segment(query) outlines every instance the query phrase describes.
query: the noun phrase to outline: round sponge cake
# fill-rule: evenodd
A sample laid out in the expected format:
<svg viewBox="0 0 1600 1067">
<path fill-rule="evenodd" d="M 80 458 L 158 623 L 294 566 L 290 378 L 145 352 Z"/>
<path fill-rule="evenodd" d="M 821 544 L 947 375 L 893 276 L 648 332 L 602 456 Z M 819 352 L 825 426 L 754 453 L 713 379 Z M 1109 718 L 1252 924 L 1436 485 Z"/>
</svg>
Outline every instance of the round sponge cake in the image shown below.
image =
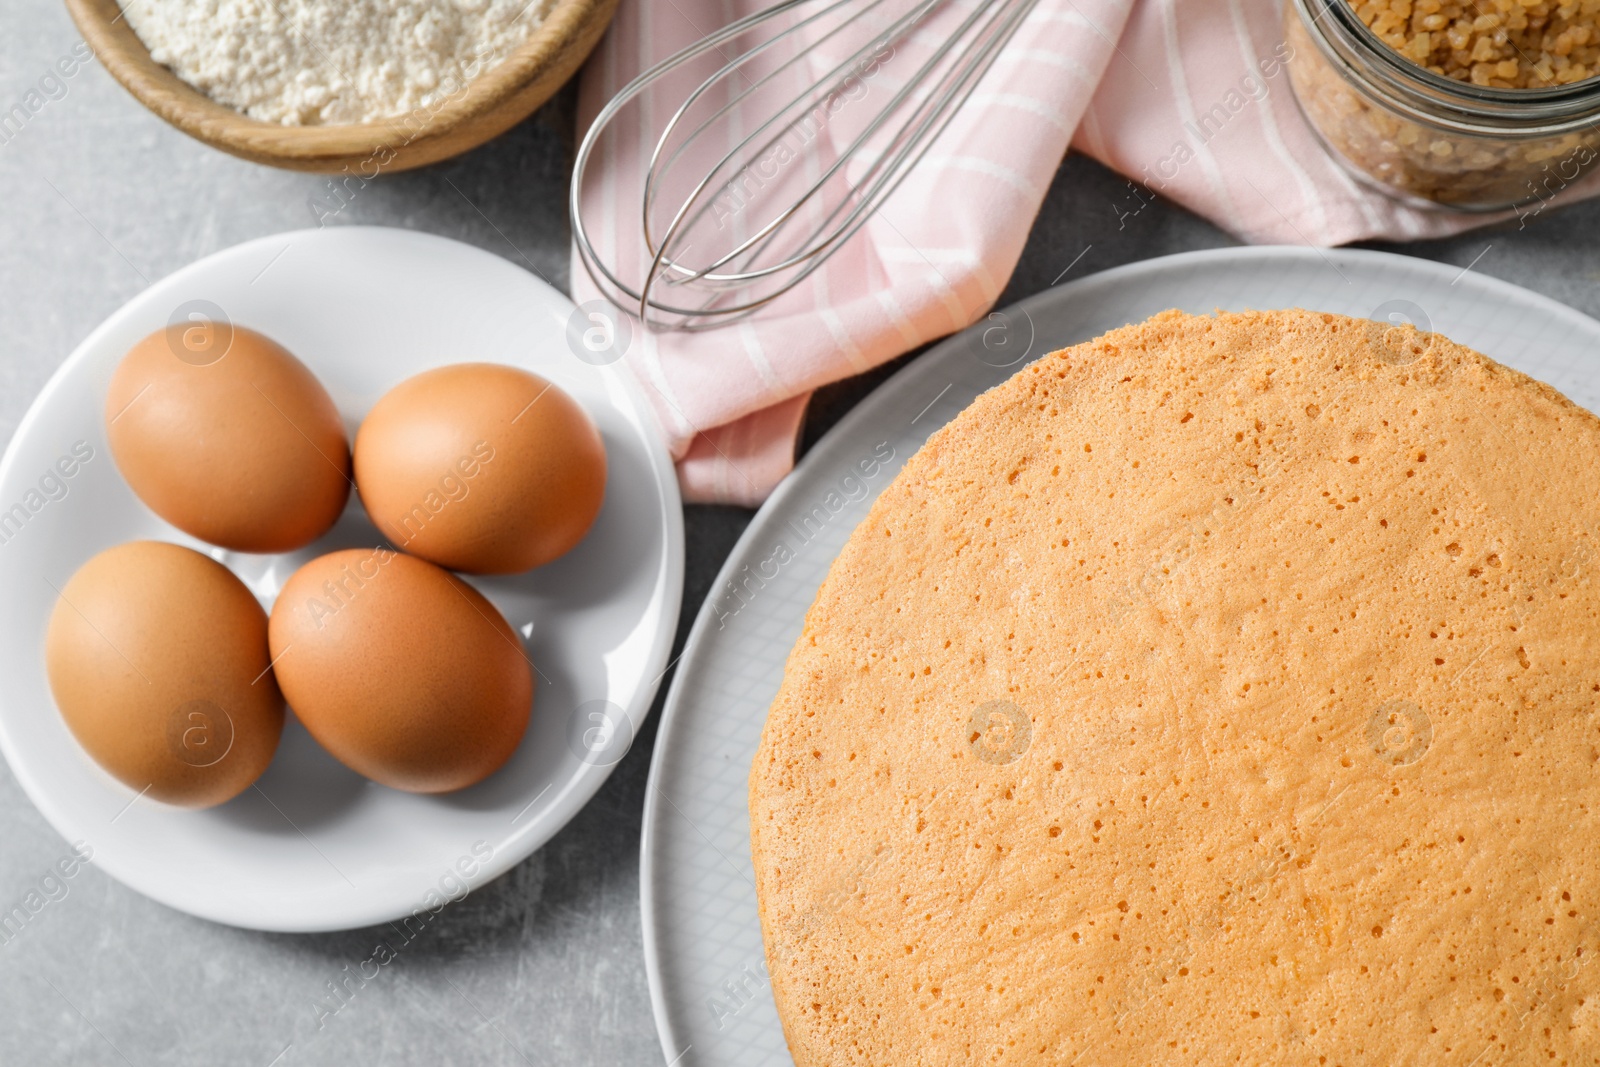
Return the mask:
<svg viewBox="0 0 1600 1067">
<path fill-rule="evenodd" d="M 1574 1065 L 1600 1063 L 1600 423 L 1547 387 L 1435 335 L 1325 314 L 1286 311 L 1194 317 L 1173 311 L 1041 359 L 978 400 L 915 455 L 851 538 L 816 597 L 766 725 L 749 784 L 753 855 L 772 987 L 797 1067 L 1040 1064 Z"/>
</svg>

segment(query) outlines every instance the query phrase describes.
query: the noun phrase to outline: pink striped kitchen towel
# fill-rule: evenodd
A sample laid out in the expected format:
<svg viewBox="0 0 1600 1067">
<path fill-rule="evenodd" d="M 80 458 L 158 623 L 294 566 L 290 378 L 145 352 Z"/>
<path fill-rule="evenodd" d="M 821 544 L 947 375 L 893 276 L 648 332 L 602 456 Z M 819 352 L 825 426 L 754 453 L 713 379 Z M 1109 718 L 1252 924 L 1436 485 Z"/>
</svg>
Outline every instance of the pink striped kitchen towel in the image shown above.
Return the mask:
<svg viewBox="0 0 1600 1067">
<path fill-rule="evenodd" d="M 966 106 L 918 167 L 849 246 L 789 296 L 740 324 L 702 333 L 636 331 L 624 361 L 652 399 L 674 455 L 686 500 L 758 505 L 792 466 L 796 438 L 811 390 L 864 370 L 979 320 L 1009 280 L 1050 181 L 1070 144 L 1251 242 L 1335 245 L 1370 237 L 1417 238 L 1450 234 L 1488 221 L 1487 217 L 1420 212 L 1360 188 L 1325 154 L 1300 116 L 1287 82 L 1280 0 L 1041 0 Z M 638 72 L 770 0 L 623 0 L 615 22 L 589 63 L 581 86 L 581 119 L 585 126 L 612 95 Z M 598 158 L 584 189 L 585 217 L 599 221 L 592 236 L 607 262 L 637 262 L 643 252 L 636 222 L 645 160 L 671 110 L 664 100 L 625 112 L 608 153 Z M 581 304 L 599 293 L 574 253 L 573 294 Z M 1196 123 L 1220 101 L 1231 117 L 1219 130 Z"/>
</svg>

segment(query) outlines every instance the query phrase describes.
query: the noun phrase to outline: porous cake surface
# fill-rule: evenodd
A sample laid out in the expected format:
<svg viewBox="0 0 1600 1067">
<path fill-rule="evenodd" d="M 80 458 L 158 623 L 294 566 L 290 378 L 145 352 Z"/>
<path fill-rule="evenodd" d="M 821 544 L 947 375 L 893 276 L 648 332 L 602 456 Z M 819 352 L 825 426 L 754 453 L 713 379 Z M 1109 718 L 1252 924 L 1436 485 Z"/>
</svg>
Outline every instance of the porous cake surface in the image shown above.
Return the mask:
<svg viewBox="0 0 1600 1067">
<path fill-rule="evenodd" d="M 772 988 L 797 1067 L 1001 1064 L 1571 1065 L 1600 1063 L 1600 545 L 1600 422 L 1545 386 L 1439 337 L 1336 316 L 1288 310 L 1198 317 L 1172 311 L 1043 358 L 979 399 L 912 458 L 852 536 L 817 595 L 771 711 L 749 781 L 753 857 Z"/>
</svg>

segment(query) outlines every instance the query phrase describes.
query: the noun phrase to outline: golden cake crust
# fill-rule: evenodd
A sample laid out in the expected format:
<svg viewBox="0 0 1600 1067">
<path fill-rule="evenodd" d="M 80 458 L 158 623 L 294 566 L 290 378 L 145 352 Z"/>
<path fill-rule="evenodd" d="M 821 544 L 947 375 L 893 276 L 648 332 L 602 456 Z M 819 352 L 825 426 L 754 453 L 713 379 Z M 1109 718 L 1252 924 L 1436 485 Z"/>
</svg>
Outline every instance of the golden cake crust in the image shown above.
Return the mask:
<svg viewBox="0 0 1600 1067">
<path fill-rule="evenodd" d="M 793 650 L 750 774 L 751 842 L 771 984 L 797 1067 L 1005 1064 L 1571 1065 L 1600 1063 L 1600 545 L 1600 422 L 1547 387 L 1443 338 L 1327 314 L 1285 311 L 1196 317 L 1172 311 L 1043 358 L 977 400 L 906 463 L 832 566 Z"/>
</svg>

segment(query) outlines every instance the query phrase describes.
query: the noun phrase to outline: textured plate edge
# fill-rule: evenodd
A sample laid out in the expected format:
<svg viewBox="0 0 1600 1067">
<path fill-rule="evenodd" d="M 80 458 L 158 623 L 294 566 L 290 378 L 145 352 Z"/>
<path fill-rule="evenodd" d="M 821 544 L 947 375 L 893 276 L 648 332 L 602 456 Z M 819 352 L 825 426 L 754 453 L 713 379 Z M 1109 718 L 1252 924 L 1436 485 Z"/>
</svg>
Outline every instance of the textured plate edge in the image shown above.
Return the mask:
<svg viewBox="0 0 1600 1067">
<path fill-rule="evenodd" d="M 621 389 L 635 409 L 661 503 L 663 561 L 655 583 L 662 617 L 645 666 L 653 680 L 640 687 L 627 711 L 635 736 L 648 718 L 670 654 L 681 610 L 685 573 L 685 538 L 680 487 L 659 421 L 640 385 L 616 364 L 596 368 Z M 543 819 L 514 836 L 482 868 L 482 874 L 470 891 L 479 891 L 525 860 L 563 829 L 591 801 L 620 761 L 603 765 L 586 763 L 578 775 L 568 781 Z M 516 263 L 480 247 L 435 234 L 396 227 L 353 225 L 285 231 L 255 238 L 210 253 L 158 278 L 148 289 L 190 272 L 198 272 L 218 257 L 239 255 L 256 248 L 299 239 L 340 241 L 345 231 L 398 235 L 409 241 L 436 242 L 488 257 L 525 275 L 527 280 L 548 289 L 568 305 L 575 306 L 570 296 Z M 226 926 L 275 933 L 322 933 L 358 929 L 405 917 L 411 908 L 395 913 L 391 907 L 352 908 L 329 920 L 286 923 L 246 922 L 226 908 L 180 908 L 134 884 L 116 870 L 97 863 L 101 870 L 120 884 L 167 908 Z M 18 461 L 16 445 L 34 426 L 50 398 L 145 290 L 106 315 L 57 367 L 29 405 L 0 458 L 0 484 Z M 60 837 L 70 841 L 61 818 L 31 775 L 20 770 L 9 731 L 0 717 L 0 755 L 30 803 Z"/>
<path fill-rule="evenodd" d="M 827 466 L 825 460 L 860 423 L 869 422 L 879 397 L 893 393 L 929 370 L 942 354 L 982 334 L 988 320 L 982 317 L 978 322 L 943 339 L 877 387 L 828 430 L 757 511 L 718 572 L 692 626 L 661 713 L 649 772 L 641 829 L 640 856 L 641 933 L 652 1011 L 665 1061 L 673 1067 L 689 1052 L 673 1029 L 673 1021 L 666 1002 L 655 910 L 655 867 L 651 852 L 660 811 L 660 780 L 666 743 L 679 718 L 685 679 L 699 666 L 693 650 L 713 620 L 714 595 L 747 561 L 745 555 L 778 510 L 814 467 Z M 1404 263 L 1406 269 L 1451 279 L 1451 286 L 1468 278 L 1490 292 L 1533 305 L 1579 329 L 1600 333 L 1599 321 L 1555 299 L 1501 279 L 1417 257 L 1370 249 L 1326 249 L 1289 245 L 1265 245 L 1187 251 L 1126 264 L 1032 294 L 1002 310 L 1030 314 L 1036 307 L 1062 299 L 1065 293 L 1091 292 L 1134 275 L 1259 260 L 1278 260 L 1326 266 L 1337 271 L 1340 265 Z M 1025 357 L 1012 374 L 1034 361 Z M 1056 350 L 1047 346 L 1035 359 Z"/>
</svg>

